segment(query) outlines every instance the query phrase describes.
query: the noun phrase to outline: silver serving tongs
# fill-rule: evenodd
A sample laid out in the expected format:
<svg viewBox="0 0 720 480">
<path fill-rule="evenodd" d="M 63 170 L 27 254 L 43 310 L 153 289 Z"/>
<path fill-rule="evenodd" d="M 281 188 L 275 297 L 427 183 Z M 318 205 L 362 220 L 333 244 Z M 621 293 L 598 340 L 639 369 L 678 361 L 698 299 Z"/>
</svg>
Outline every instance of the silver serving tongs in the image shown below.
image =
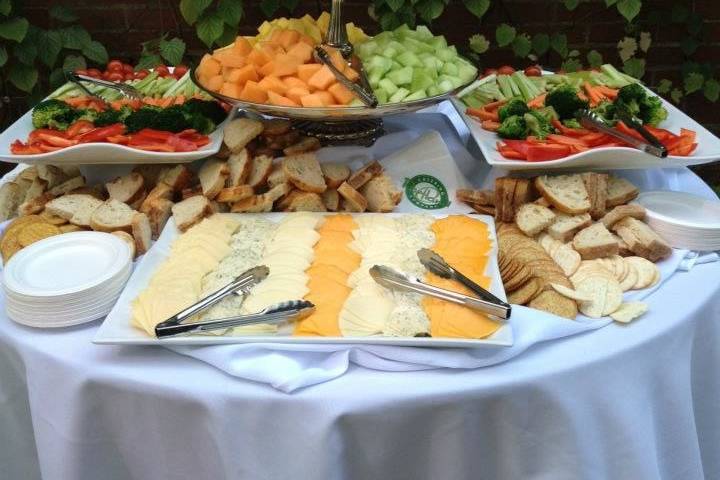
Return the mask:
<svg viewBox="0 0 720 480">
<path fill-rule="evenodd" d="M 339 82 L 358 96 L 359 99 L 368 107 L 373 108 L 377 107 L 378 101 L 371 89 L 366 89 L 363 85 L 355 83 L 346 76 L 343 72 L 336 68 L 326 50 L 320 46 L 316 46 L 314 50 L 314 55 L 315 59 L 329 68 Z"/>
<path fill-rule="evenodd" d="M 90 96 L 100 98 L 104 101 L 104 99 L 93 93 L 86 87 L 82 84 L 85 82 L 112 89 L 118 90 L 124 97 L 134 99 L 142 99 L 142 96 L 139 91 L 130 85 L 117 82 L 113 82 L 71 72 L 66 72 L 65 75 L 67 80 L 71 81 L 77 85 Z"/>
<path fill-rule="evenodd" d="M 416 278 L 399 272 L 391 268 L 379 265 L 375 265 L 370 270 L 370 274 L 377 283 L 387 288 L 412 292 L 441 299 L 447 301 L 465 306 L 502 319 L 508 319 L 510 316 L 510 307 L 502 305 L 433 286 L 422 282 Z"/>
<path fill-rule="evenodd" d="M 593 111 L 583 109 L 577 112 L 576 117 L 582 126 L 589 129 L 599 131 L 623 141 L 642 151 L 660 158 L 667 158 L 668 152 L 664 145 L 661 144 L 658 139 L 635 121 L 619 109 L 618 112 L 622 117 L 621 118 L 626 124 L 640 133 L 647 141 L 647 143 L 637 138 L 619 131 L 606 125 Z"/>
<path fill-rule="evenodd" d="M 510 318 L 511 305 L 503 301 L 481 286 L 448 264 L 442 256 L 431 250 L 426 248 L 421 248 L 417 253 L 418 258 L 425 268 L 431 272 L 443 278 L 456 280 L 484 300 L 501 306 L 507 308 L 507 317 Z"/>
</svg>

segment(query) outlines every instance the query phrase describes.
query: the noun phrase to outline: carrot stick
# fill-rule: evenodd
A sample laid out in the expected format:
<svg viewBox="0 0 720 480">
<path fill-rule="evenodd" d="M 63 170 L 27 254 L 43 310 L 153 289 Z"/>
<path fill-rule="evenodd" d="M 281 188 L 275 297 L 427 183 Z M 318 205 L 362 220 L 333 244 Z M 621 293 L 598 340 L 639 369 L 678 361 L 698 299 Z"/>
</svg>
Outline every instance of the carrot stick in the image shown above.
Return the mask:
<svg viewBox="0 0 720 480">
<path fill-rule="evenodd" d="M 547 93 L 542 93 L 544 94 L 539 95 L 532 99 L 527 103 L 528 107 L 533 108 L 542 108 L 544 105 L 545 100 Z"/>
</svg>

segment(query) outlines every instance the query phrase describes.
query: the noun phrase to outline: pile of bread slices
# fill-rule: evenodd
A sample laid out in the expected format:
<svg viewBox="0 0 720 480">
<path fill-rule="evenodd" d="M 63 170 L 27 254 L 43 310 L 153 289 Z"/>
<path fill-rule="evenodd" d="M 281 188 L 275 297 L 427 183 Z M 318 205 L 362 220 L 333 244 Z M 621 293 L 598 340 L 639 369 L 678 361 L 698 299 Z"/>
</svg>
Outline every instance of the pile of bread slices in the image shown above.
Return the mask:
<svg viewBox="0 0 720 480">
<path fill-rule="evenodd" d="M 645 210 L 640 204 L 630 203 L 640 193 L 636 186 L 624 178 L 597 173 L 551 176 L 543 175 L 531 179 L 504 177 L 495 180 L 495 191 L 473 190 L 458 190 L 458 198 L 470 204 L 479 212 L 494 215 L 498 223 L 499 263 L 505 288 L 512 303 L 523 304 L 573 319 L 579 311 L 592 318 L 608 315 L 619 321 L 627 322 L 643 313 L 648 307 L 640 302 L 623 303 L 623 291 L 652 287 L 660 281 L 660 271 L 654 263 L 670 255 L 671 247 L 644 222 Z"/>
</svg>

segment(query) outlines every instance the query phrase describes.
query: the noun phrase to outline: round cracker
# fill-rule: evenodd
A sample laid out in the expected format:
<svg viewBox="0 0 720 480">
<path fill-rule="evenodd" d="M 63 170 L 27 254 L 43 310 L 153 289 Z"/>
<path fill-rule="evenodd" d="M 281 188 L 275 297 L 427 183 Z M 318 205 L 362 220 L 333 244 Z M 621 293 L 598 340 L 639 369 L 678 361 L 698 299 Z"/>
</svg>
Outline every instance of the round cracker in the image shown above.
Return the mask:
<svg viewBox="0 0 720 480">
<path fill-rule="evenodd" d="M 579 283 L 576 287 L 576 289 L 580 295 L 592 297 L 592 301 L 587 301 L 579 302 L 579 308 L 582 313 L 591 318 L 599 318 L 615 311 L 622 303 L 622 291 L 617 281 L 613 278 L 607 276 L 597 275 L 588 277 Z"/>
<path fill-rule="evenodd" d="M 648 305 L 643 302 L 627 302 L 629 303 L 624 303 L 615 311 L 610 314 L 610 317 L 614 320 L 623 323 L 628 323 L 643 314 L 648 310 Z"/>
<path fill-rule="evenodd" d="M 79 231 L 84 231 L 85 229 L 79 226 L 72 224 L 67 223 L 69 224 L 61 225 L 58 227 L 61 233 L 69 233 Z"/>
<path fill-rule="evenodd" d="M 542 289 L 542 282 L 536 278 L 532 278 L 518 289 L 508 295 L 508 302 L 512 304 L 517 304 L 522 305 L 527 303 L 540 293 Z"/>
<path fill-rule="evenodd" d="M 14 232 L 6 233 L 0 242 L 0 253 L 2 254 L 3 262 L 7 263 L 14 254 L 22 248 L 20 244 L 17 239 L 17 231 Z"/>
<path fill-rule="evenodd" d="M 68 222 L 65 218 L 58 216 L 52 214 L 47 211 L 43 211 L 39 216 L 43 222 L 58 226 L 66 224 Z"/>
<path fill-rule="evenodd" d="M 633 289 L 637 290 L 646 288 L 650 286 L 655 276 L 656 268 L 655 264 L 644 258 L 636 256 L 632 257 L 626 257 L 625 261 L 629 262 L 635 269 L 638 275 L 638 279 Z"/>
<path fill-rule="evenodd" d="M 18 241 L 23 248 L 38 241 L 61 233 L 57 226 L 48 223 L 40 222 L 36 222 L 25 225 L 18 233 Z"/>
<path fill-rule="evenodd" d="M 577 291 L 556 283 L 550 283 L 550 286 L 558 293 L 566 297 L 576 301 L 581 302 L 591 301 L 594 299 L 590 296 L 581 294 Z"/>
<path fill-rule="evenodd" d="M 26 216 L 18 217 L 11 221 L 4 231 L 4 236 L 18 230 L 26 224 L 38 222 L 42 222 L 44 220 L 38 215 L 28 215 Z"/>
<path fill-rule="evenodd" d="M 551 255 L 553 259 L 562 270 L 565 275 L 569 277 L 577 271 L 581 263 L 581 257 L 579 253 L 573 249 L 561 243 L 561 246 Z"/>
<path fill-rule="evenodd" d="M 625 292 L 631 290 L 638 281 L 638 276 L 637 272 L 635 268 L 631 263 L 627 263 L 627 274 L 620 284 L 621 288 Z"/>
</svg>

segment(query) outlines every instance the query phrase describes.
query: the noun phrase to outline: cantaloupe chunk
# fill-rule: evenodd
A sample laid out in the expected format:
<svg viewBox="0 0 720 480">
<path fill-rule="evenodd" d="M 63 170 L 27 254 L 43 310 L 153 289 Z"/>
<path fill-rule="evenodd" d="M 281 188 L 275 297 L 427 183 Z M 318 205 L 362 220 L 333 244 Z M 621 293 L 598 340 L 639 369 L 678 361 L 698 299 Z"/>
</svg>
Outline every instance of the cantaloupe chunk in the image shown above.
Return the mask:
<svg viewBox="0 0 720 480">
<path fill-rule="evenodd" d="M 301 87 L 307 89 L 308 87 L 306 83 L 298 78 L 293 76 L 289 76 L 282 78 L 283 83 L 285 83 L 289 88 L 296 87 Z"/>
<path fill-rule="evenodd" d="M 268 102 L 273 105 L 283 106 L 290 107 L 298 107 L 301 106 L 290 99 L 284 96 L 278 94 L 272 91 L 268 91 Z"/>
<path fill-rule="evenodd" d="M 280 41 L 283 31 L 283 29 L 275 29 L 270 36 L 266 41 L 272 43 L 272 44 L 281 45 L 281 39 Z"/>
<path fill-rule="evenodd" d="M 343 85 L 339 83 L 335 83 L 328 88 L 328 92 L 334 97 L 338 104 L 345 105 L 349 104 L 355 97 L 354 93 Z"/>
<path fill-rule="evenodd" d="M 331 48 L 327 48 L 326 50 L 328 53 L 332 63 L 338 70 L 342 72 L 347 67 L 347 63 L 339 51 L 339 50 Z"/>
<path fill-rule="evenodd" d="M 246 64 L 246 58 L 244 55 L 237 53 L 234 49 L 229 49 L 217 50 L 213 55 L 214 58 L 219 61 L 222 66 L 225 67 L 240 68 Z"/>
<path fill-rule="evenodd" d="M 319 95 L 315 94 L 309 94 L 301 97 L 301 103 L 303 107 L 317 108 L 321 108 L 325 106 L 322 99 Z"/>
<path fill-rule="evenodd" d="M 343 71 L 343 72 L 352 82 L 356 82 L 359 78 L 359 74 L 357 71 L 350 67 L 346 67 Z"/>
<path fill-rule="evenodd" d="M 298 42 L 304 43 L 312 47 L 314 47 L 315 46 L 317 42 L 311 37 L 307 35 L 302 34 L 299 39 Z"/>
<path fill-rule="evenodd" d="M 300 33 L 295 30 L 288 30 L 281 31 L 279 41 L 280 45 L 286 50 L 287 50 L 297 43 L 300 37 Z"/>
<path fill-rule="evenodd" d="M 336 79 L 333 73 L 327 66 L 323 65 L 320 69 L 307 80 L 308 85 L 311 89 L 323 91 L 327 89 L 331 84 L 335 83 Z"/>
<path fill-rule="evenodd" d="M 276 64 L 275 60 L 271 60 L 261 67 L 258 69 L 260 75 L 264 77 L 269 76 L 274 74 L 274 72 Z"/>
<path fill-rule="evenodd" d="M 241 87 L 235 83 L 225 82 L 220 90 L 220 94 L 233 98 L 239 98 L 242 92 Z"/>
<path fill-rule="evenodd" d="M 216 91 L 220 91 L 224 83 L 224 79 L 222 75 L 215 75 L 209 79 L 207 84 L 206 86 L 209 90 Z"/>
<path fill-rule="evenodd" d="M 321 69 L 322 65 L 318 64 L 306 64 L 298 66 L 298 78 L 306 83 L 315 73 Z"/>
<path fill-rule="evenodd" d="M 252 81 L 257 82 L 259 79 L 255 65 L 249 64 L 241 68 L 237 72 L 237 78 L 234 80 L 240 85 L 244 85 L 248 81 Z"/>
<path fill-rule="evenodd" d="M 248 40 L 242 36 L 238 36 L 235 40 L 233 48 L 236 52 L 242 55 L 247 56 L 253 50 L 252 46 Z"/>
<path fill-rule="evenodd" d="M 297 74 L 297 67 L 304 62 L 299 58 L 285 54 L 280 54 L 274 59 L 275 67 L 273 73 L 273 75 L 280 77 Z"/>
<path fill-rule="evenodd" d="M 306 95 L 310 95 L 310 91 L 305 87 L 301 87 L 295 86 L 297 87 L 290 87 L 287 91 L 285 96 L 286 96 L 293 101 L 299 104 L 303 104 L 301 98 Z"/>
<path fill-rule="evenodd" d="M 221 74 L 223 77 L 225 81 L 232 81 L 231 77 L 235 71 L 239 70 L 239 69 L 231 67 L 222 67 L 221 70 Z"/>
<path fill-rule="evenodd" d="M 336 101 L 333 95 L 327 91 L 316 91 L 315 94 L 319 96 L 325 106 L 328 106 L 332 104 L 336 103 Z"/>
<path fill-rule="evenodd" d="M 248 80 L 245 84 L 239 97 L 241 99 L 248 102 L 261 104 L 266 102 L 268 98 L 267 92 L 261 88 L 257 82 L 250 80 Z"/>
<path fill-rule="evenodd" d="M 287 91 L 288 87 L 277 77 L 271 75 L 264 78 L 259 82 L 258 81 L 258 86 L 267 92 L 271 91 L 280 95 L 284 95 Z"/>
<path fill-rule="evenodd" d="M 247 62 L 257 67 L 261 67 L 270 61 L 273 58 L 264 51 L 260 49 L 253 49 L 253 51 L 249 54 L 247 58 Z"/>
<path fill-rule="evenodd" d="M 266 53 L 269 57 L 273 58 L 277 55 L 285 52 L 281 46 L 266 42 L 260 42 L 256 48 L 257 48 Z"/>
<path fill-rule="evenodd" d="M 201 75 L 210 78 L 221 73 L 221 64 L 209 54 L 205 54 L 201 60 L 198 69 L 198 75 Z"/>
<path fill-rule="evenodd" d="M 307 63 L 312 59 L 313 53 L 313 47 L 305 43 L 300 42 L 297 43 L 287 50 L 287 54 L 295 57 L 301 60 L 301 64 Z"/>
</svg>

